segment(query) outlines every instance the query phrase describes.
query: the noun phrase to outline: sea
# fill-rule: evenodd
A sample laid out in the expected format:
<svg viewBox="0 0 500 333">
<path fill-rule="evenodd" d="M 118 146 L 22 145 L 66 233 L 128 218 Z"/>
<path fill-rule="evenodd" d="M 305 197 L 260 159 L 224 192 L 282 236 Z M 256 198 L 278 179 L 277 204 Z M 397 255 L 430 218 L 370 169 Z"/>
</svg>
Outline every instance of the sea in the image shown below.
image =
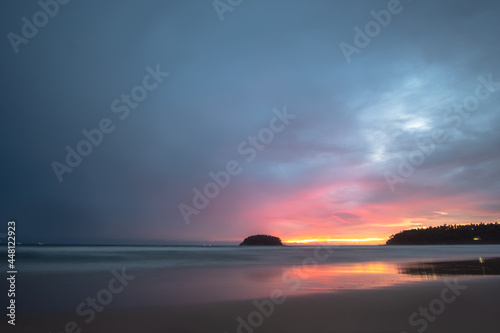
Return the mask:
<svg viewBox="0 0 500 333">
<path fill-rule="evenodd" d="M 500 256 L 500 245 L 380 246 L 289 246 L 267 247 L 209 246 L 84 246 L 52 245 L 18 245 L 16 249 L 16 301 L 18 313 L 48 313 L 75 312 L 82 303 L 88 304 L 89 298 L 105 300 L 107 307 L 176 306 L 264 298 L 279 294 L 285 297 L 318 293 L 334 293 L 342 290 L 386 288 L 413 283 L 428 283 L 457 277 L 433 275 L 417 275 L 405 273 L 405 265 L 430 262 L 463 260 L 480 261 Z M 489 278 L 485 276 L 472 276 L 468 278 Z"/>
</svg>

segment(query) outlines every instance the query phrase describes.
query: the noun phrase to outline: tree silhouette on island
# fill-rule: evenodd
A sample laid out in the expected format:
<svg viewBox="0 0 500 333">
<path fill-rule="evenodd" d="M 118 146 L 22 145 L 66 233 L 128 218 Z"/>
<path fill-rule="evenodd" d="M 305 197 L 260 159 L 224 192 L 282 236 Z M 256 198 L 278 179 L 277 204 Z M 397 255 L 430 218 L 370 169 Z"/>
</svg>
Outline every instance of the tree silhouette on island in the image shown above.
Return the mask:
<svg viewBox="0 0 500 333">
<path fill-rule="evenodd" d="M 500 226 L 498 223 L 482 224 L 458 225 L 447 225 L 435 227 L 430 227 L 423 229 L 418 229 L 406 230 L 391 236 L 385 245 L 441 245 L 464 244 L 500 244 Z"/>
<path fill-rule="evenodd" d="M 241 246 L 283 246 L 281 239 L 278 237 L 273 236 L 269 235 L 264 235 L 261 234 L 257 235 L 253 235 L 246 238 L 244 240 L 240 245 Z"/>
</svg>

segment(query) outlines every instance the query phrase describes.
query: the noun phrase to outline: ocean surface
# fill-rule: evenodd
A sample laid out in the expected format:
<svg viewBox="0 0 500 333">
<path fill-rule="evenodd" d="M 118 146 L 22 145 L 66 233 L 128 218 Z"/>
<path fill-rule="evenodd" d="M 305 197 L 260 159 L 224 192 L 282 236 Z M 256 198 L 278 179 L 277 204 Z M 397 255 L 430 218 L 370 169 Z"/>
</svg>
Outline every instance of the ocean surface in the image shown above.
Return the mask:
<svg viewBox="0 0 500 333">
<path fill-rule="evenodd" d="M 76 307 L 89 298 L 96 297 L 101 290 L 109 289 L 110 281 L 116 283 L 117 275 L 127 276 L 123 290 L 113 294 L 113 298 L 105 307 L 122 307 L 194 304 L 269 297 L 276 290 L 286 296 L 336 292 L 340 290 L 381 288 L 410 283 L 427 283 L 431 280 L 451 278 L 440 276 L 421 276 L 402 274 L 401 267 L 409 263 L 436 261 L 467 260 L 481 260 L 500 256 L 500 245 L 410 246 L 309 246 L 263 247 L 214 246 L 210 247 L 180 246 L 52 246 L 48 245 L 34 246 L 21 245 L 16 248 L 17 294 L 18 312 L 30 313 L 75 312 Z"/>
</svg>

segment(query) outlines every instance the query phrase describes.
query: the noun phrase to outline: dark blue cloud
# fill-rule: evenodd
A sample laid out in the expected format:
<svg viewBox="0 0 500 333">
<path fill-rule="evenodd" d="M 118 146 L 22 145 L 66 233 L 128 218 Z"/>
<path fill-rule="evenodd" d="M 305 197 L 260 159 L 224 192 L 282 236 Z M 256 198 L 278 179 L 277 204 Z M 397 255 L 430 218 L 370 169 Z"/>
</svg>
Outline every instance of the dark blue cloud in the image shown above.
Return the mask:
<svg viewBox="0 0 500 333">
<path fill-rule="evenodd" d="M 11 32 L 21 36 L 24 15 L 30 20 L 41 8 L 36 2 L 6 1 L 0 15 L 0 27 L 5 36 L 0 46 L 2 120 L 0 124 L 2 159 L 1 166 L 1 220 L 18 219 L 20 240 L 55 242 L 144 242 L 153 238 L 172 242 L 239 237 L 238 228 L 253 222 L 241 214 L 262 190 L 270 202 L 319 184 L 370 182 L 374 191 L 359 197 L 368 204 L 376 202 L 390 203 L 413 199 L 409 189 L 419 191 L 438 183 L 447 189 L 438 194 L 449 197 L 463 192 L 478 193 L 477 206 L 498 217 L 499 115 L 500 86 L 457 126 L 443 113 L 475 92 L 479 76 L 500 82 L 498 37 L 500 5 L 495 1 L 401 1 L 402 11 L 347 63 L 339 45 L 343 42 L 354 44 L 355 26 L 363 28 L 375 12 L 386 9 L 389 1 L 245 1 L 220 20 L 210 1 L 152 1 L 73 1 L 59 7 L 58 13 L 16 52 L 6 35 Z M 298 117 L 263 150 L 199 218 L 197 226 L 185 225 L 177 205 L 192 199 L 192 187 L 200 187 L 210 180 L 208 172 L 222 170 L 230 159 L 244 160 L 237 150 L 239 144 L 268 125 L 274 108 L 285 107 Z M 450 137 L 401 185 L 400 198 L 387 191 L 384 174 L 398 167 L 398 157 L 407 157 L 415 149 L 417 140 L 428 138 L 439 127 Z M 96 129 L 103 118 L 109 118 L 115 127 L 60 183 L 51 165 L 55 161 L 65 163 L 66 145 L 75 149 L 83 137 L 82 130 Z M 169 75 L 122 121 L 111 109 L 112 102 L 142 83 L 148 67 L 158 66 Z M 355 213 L 344 211 L 342 216 L 359 220 Z M 249 184 L 260 184 L 254 193 Z"/>
</svg>

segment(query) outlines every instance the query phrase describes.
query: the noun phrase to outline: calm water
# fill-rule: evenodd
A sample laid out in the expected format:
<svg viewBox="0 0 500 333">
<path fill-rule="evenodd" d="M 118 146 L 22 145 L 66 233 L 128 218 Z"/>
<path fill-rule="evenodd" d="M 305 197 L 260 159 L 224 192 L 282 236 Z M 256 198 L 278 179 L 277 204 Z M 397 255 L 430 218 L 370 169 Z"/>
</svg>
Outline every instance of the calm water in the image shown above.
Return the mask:
<svg viewBox="0 0 500 333">
<path fill-rule="evenodd" d="M 487 258 L 500 256 L 500 245 L 469 246 L 357 246 L 322 247 L 207 247 L 159 246 L 18 246 L 16 261 L 18 272 L 18 304 L 21 312 L 54 312 L 61 311 L 74 312 L 78 304 L 107 287 L 113 276 L 111 270 L 123 271 L 134 277 L 122 292 L 115 295 L 109 307 L 166 305 L 200 303 L 269 297 L 273 290 L 278 290 L 287 296 L 314 293 L 326 293 L 346 289 L 358 289 L 375 288 L 415 282 L 425 283 L 422 277 L 400 274 L 398 267 L 403 263 Z"/>
</svg>

